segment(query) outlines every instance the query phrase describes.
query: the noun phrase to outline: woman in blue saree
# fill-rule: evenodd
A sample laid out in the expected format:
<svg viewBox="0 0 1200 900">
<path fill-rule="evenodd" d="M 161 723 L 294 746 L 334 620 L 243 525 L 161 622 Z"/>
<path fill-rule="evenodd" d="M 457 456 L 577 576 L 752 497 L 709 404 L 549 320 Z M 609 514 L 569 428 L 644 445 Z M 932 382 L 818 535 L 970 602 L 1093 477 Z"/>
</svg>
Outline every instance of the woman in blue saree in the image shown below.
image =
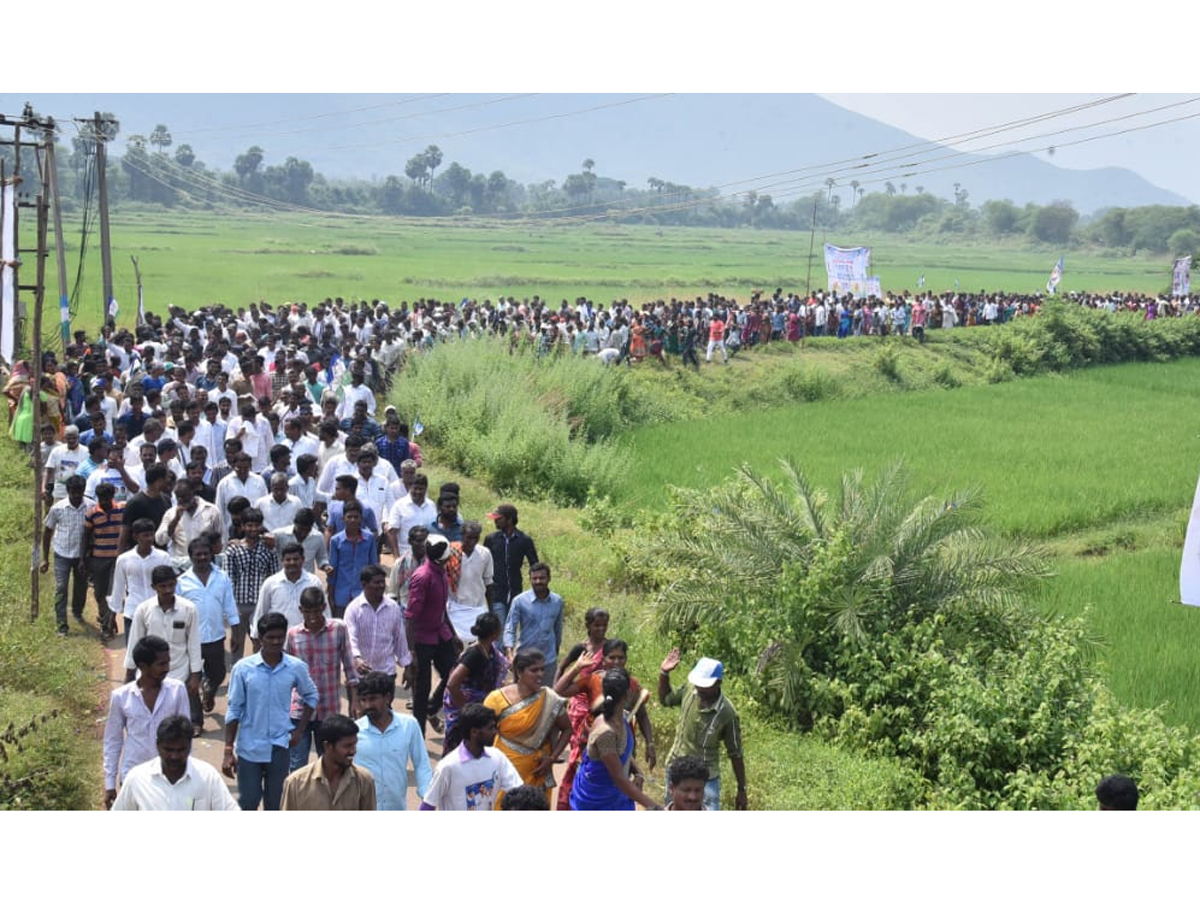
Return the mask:
<svg viewBox="0 0 1200 900">
<path fill-rule="evenodd" d="M 635 743 L 633 728 L 625 712 L 625 699 L 630 690 L 629 676 L 623 670 L 613 669 L 607 672 L 603 680 L 603 700 L 589 734 L 587 747 L 572 785 L 570 804 L 571 810 L 633 810 L 637 803 L 648 809 L 662 809 L 661 805 L 643 792 L 643 779 L 633 760 Z"/>
</svg>

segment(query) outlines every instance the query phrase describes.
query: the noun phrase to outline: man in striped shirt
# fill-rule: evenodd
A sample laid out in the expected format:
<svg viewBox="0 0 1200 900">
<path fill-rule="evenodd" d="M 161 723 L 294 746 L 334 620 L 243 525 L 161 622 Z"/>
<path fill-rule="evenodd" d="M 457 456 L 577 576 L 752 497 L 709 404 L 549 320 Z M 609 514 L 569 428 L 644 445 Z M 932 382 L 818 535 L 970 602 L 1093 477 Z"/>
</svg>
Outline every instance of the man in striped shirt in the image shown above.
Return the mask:
<svg viewBox="0 0 1200 900">
<path fill-rule="evenodd" d="M 345 675 L 352 718 L 358 715 L 357 685 L 359 680 L 351 650 L 347 628 L 344 622 L 325 617 L 326 601 L 323 591 L 317 586 L 303 589 L 300 599 L 301 624 L 289 629 L 284 652 L 308 663 L 310 675 L 317 687 L 319 697 L 316 711 L 297 744 L 290 748 L 289 771 L 295 771 L 308 763 L 313 735 L 322 721 L 340 711 L 341 677 Z M 302 706 L 299 696 L 294 693 L 291 712 L 294 724 L 298 726 Z"/>
<path fill-rule="evenodd" d="M 402 685 L 407 687 L 411 680 L 412 668 L 412 655 L 407 641 L 403 613 L 397 603 L 385 595 L 387 573 L 380 565 L 374 564 L 363 567 L 360 575 L 361 593 L 350 602 L 345 614 L 354 664 L 359 675 L 374 671 L 395 677 L 397 662 L 404 668 Z"/>
<path fill-rule="evenodd" d="M 116 635 L 116 615 L 110 608 L 107 601 L 113 582 L 123 520 L 124 504 L 115 503 L 115 486 L 108 482 L 102 482 L 96 486 L 96 505 L 85 515 L 83 553 L 88 566 L 99 614 L 102 638 L 107 639 Z"/>
</svg>

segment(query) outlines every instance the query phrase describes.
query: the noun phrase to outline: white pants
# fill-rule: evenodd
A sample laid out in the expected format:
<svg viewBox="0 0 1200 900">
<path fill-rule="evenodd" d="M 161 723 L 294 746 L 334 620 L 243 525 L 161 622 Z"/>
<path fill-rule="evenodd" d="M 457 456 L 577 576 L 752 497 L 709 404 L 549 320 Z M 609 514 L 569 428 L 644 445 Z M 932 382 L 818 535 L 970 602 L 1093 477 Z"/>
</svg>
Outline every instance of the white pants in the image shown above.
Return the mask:
<svg viewBox="0 0 1200 900">
<path fill-rule="evenodd" d="M 726 349 L 724 340 L 710 340 L 707 348 L 706 361 L 712 362 L 713 350 L 719 348 L 724 361 L 728 362 L 728 355 Z"/>
</svg>

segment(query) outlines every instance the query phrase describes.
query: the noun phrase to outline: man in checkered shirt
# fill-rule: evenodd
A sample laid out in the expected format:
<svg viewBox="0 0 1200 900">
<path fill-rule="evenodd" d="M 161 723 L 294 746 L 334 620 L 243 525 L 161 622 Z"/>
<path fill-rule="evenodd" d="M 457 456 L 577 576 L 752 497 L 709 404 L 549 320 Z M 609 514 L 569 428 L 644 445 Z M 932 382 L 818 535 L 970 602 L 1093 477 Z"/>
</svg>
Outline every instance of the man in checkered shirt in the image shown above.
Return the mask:
<svg viewBox="0 0 1200 900">
<path fill-rule="evenodd" d="M 354 662 L 346 624 L 342 621 L 325 617 L 326 596 L 320 587 L 310 587 L 303 590 L 300 597 L 300 611 L 304 622 L 289 629 L 284 648 L 285 653 L 299 658 L 308 664 L 310 675 L 317 687 L 319 699 L 316 710 L 298 743 L 290 748 L 289 771 L 295 771 L 308 764 L 312 739 L 322 721 L 340 711 L 341 677 L 345 675 L 349 698 L 350 715 L 355 719 L 358 715 L 357 686 L 359 678 Z M 294 725 L 298 726 L 303 703 L 294 692 L 291 713 Z"/>
<path fill-rule="evenodd" d="M 231 627 L 231 654 L 234 664 L 243 657 L 245 640 L 251 619 L 258 601 L 260 590 L 264 581 L 279 570 L 279 556 L 261 540 L 263 529 L 263 516 L 261 511 L 252 508 L 245 511 L 242 518 L 243 539 L 230 543 L 225 552 L 227 573 L 233 583 L 234 597 L 240 620 L 239 624 Z"/>
</svg>

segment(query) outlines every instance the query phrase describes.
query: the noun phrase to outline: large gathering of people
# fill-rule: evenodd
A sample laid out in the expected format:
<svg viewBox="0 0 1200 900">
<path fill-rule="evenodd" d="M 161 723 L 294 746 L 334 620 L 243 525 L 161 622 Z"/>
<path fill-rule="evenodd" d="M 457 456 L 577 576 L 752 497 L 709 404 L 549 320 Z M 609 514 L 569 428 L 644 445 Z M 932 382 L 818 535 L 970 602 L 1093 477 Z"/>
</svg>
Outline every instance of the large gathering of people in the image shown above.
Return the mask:
<svg viewBox="0 0 1200 900">
<path fill-rule="evenodd" d="M 105 805 L 114 809 L 607 809 L 718 808 L 720 791 L 645 792 L 645 770 L 657 764 L 645 692 L 625 669 L 627 643 L 607 637 L 609 614 L 594 607 L 586 615 L 587 642 L 564 648 L 565 602 L 551 587 L 552 571 L 511 502 L 466 518 L 471 503 L 456 482 L 429 483 L 416 427 L 384 399 L 403 360 L 491 316 L 484 306 L 400 306 L 329 299 L 314 306 L 178 309 L 127 330 L 107 325 L 97 337 L 78 330 L 65 349 L 42 357 L 38 442 L 20 430 L 33 399 L 27 363 L 17 363 L 9 375 L 10 434 L 29 451 L 47 507 L 41 525 L 41 572 L 53 572 L 57 635 L 96 634 L 110 646 L 124 645 L 125 684 L 112 692 L 103 745 Z M 747 806 L 739 724 L 708 659 L 699 661 L 685 690 L 699 697 L 704 717 L 684 716 L 694 734 L 665 762 L 708 783 L 718 777 L 722 744 L 737 768 L 739 809 Z M 539 334 L 544 310 L 519 313 L 514 305 L 480 330 Z M 207 735 L 223 740 L 220 769 L 191 756 L 192 740 Z M 95 603 L 95 628 L 86 620 L 89 596 Z M 570 751 L 570 778 L 557 781 Z M 678 654 L 663 663 L 664 683 Z"/>
<path fill-rule="evenodd" d="M 422 429 L 385 400 L 404 361 L 450 340 L 497 340 L 516 353 L 589 355 L 604 364 L 678 361 L 694 368 L 770 342 L 872 335 L 923 338 L 930 329 L 1000 325 L 1041 309 L 1041 295 L 902 293 L 880 299 L 777 291 L 741 302 L 714 293 L 687 301 L 545 304 L 540 298 L 388 304 L 377 300 L 169 309 L 129 330 L 108 323 L 97 336 L 79 330 L 60 352 L 44 354 L 36 392 L 27 360 L 7 372 L 10 435 L 30 454 L 47 509 L 42 523 L 40 571 L 53 574 L 57 634 L 92 630 L 85 619 L 90 588 L 101 640 L 124 640 L 126 683 L 112 693 L 103 749 L 106 806 L 116 809 L 409 809 L 413 790 L 420 809 L 717 809 L 721 801 L 721 747 L 736 775 L 735 807 L 748 808 L 739 717 L 721 690 L 723 667 L 716 659 L 699 658 L 681 688 L 670 684 L 681 655 L 674 649 L 660 665 L 657 701 L 680 710 L 680 723 L 668 755 L 666 796 L 647 793 L 645 776 L 659 761 L 648 711 L 652 696 L 626 668 L 629 647 L 602 606 L 590 606 L 582 620 L 583 642 L 564 648 L 565 603 L 514 504 L 477 508 L 455 482 L 430 483 L 418 439 Z M 1071 294 L 1082 305 L 1154 318 L 1195 313 L 1191 298 Z M 189 757 L 191 741 L 207 732 L 223 737 L 221 771 Z"/>
</svg>

